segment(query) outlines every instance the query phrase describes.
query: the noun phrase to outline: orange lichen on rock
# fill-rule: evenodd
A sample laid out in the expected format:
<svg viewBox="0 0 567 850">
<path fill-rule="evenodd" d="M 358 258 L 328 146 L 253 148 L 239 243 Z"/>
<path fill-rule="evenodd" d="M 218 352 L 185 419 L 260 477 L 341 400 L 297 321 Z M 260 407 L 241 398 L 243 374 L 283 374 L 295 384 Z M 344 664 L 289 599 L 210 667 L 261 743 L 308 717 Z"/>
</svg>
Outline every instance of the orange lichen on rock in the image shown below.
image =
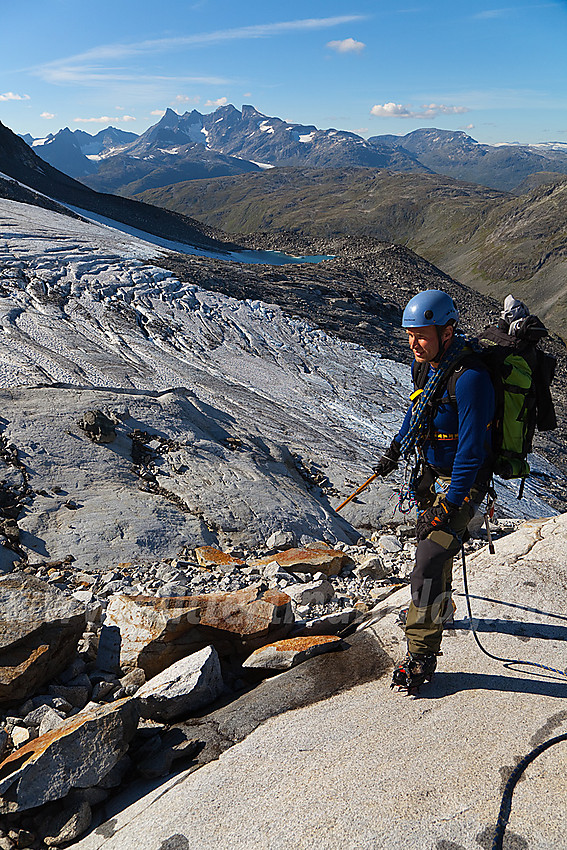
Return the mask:
<svg viewBox="0 0 567 850">
<path fill-rule="evenodd" d="M 274 563 L 291 572 L 301 572 L 314 573 L 321 572 L 328 576 L 337 575 L 340 571 L 347 556 L 344 552 L 323 545 L 312 548 L 293 548 L 259 559 L 249 562 L 254 566 L 262 567 Z"/>
<path fill-rule="evenodd" d="M 210 546 L 203 546 L 195 549 L 195 555 L 197 560 L 200 565 L 205 567 L 212 566 L 241 566 L 245 564 L 244 560 L 237 558 L 214 547 Z"/>
<path fill-rule="evenodd" d="M 271 647 L 280 652 L 290 651 L 297 652 L 302 652 L 307 650 L 314 646 L 336 642 L 341 643 L 341 638 L 336 636 L 307 636 L 281 640 L 267 645 L 255 651 L 256 653 L 260 652 L 269 647 Z"/>
<path fill-rule="evenodd" d="M 111 713 L 115 714 L 125 703 L 133 701 L 131 697 L 125 697 L 114 702 L 86 712 L 81 712 L 65 721 L 54 730 L 32 740 L 15 750 L 0 763 L 0 778 L 8 777 L 14 768 L 21 766 L 28 761 L 36 760 L 55 742 L 69 735 L 91 720 Z"/>
</svg>

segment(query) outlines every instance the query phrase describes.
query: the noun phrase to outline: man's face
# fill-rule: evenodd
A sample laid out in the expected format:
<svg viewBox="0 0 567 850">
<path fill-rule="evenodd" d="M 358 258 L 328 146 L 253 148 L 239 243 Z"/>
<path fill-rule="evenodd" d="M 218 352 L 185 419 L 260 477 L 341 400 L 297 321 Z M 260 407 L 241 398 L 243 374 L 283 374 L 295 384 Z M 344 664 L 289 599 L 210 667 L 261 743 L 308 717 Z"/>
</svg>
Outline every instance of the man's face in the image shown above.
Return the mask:
<svg viewBox="0 0 567 850">
<path fill-rule="evenodd" d="M 453 329 L 449 326 L 444 328 L 441 332 L 441 350 L 439 344 L 439 339 L 436 326 L 427 326 L 407 329 L 409 345 L 417 362 L 426 362 L 430 363 L 435 362 L 439 359 L 453 333 Z"/>
</svg>

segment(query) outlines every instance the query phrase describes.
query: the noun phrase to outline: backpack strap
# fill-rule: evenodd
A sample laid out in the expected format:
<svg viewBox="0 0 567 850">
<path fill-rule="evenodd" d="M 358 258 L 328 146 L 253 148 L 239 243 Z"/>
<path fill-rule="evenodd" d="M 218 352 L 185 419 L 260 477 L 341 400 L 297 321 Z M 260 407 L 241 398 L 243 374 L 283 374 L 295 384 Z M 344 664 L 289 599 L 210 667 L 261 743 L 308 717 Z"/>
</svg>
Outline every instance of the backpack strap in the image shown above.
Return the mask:
<svg viewBox="0 0 567 850">
<path fill-rule="evenodd" d="M 436 395 L 435 403 L 435 407 L 444 402 L 448 402 L 456 409 L 457 404 L 456 397 L 456 383 L 459 377 L 474 363 L 482 362 L 480 357 L 470 348 L 466 348 L 461 355 L 456 361 L 453 367 L 441 384 Z M 425 387 L 429 372 L 429 363 L 425 362 L 421 363 L 415 361 L 412 365 L 412 376 L 415 390 L 409 398 L 413 401 Z"/>
</svg>

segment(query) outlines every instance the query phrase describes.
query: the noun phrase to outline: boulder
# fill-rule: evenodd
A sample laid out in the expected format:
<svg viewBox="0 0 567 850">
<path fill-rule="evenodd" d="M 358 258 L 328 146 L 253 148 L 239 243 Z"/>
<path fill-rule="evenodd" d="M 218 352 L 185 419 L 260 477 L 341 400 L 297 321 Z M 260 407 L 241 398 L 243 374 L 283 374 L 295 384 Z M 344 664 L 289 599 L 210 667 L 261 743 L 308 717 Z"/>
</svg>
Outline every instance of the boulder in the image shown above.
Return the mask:
<svg viewBox="0 0 567 850">
<path fill-rule="evenodd" d="M 141 667 L 148 678 L 155 675 L 176 661 L 198 648 L 200 637 L 194 630 L 199 621 L 199 606 L 189 601 L 187 597 L 158 598 L 150 596 L 116 595 L 109 600 L 100 637 L 97 664 L 102 670 L 116 671 L 123 667 Z"/>
<path fill-rule="evenodd" d="M 61 726 L 64 721 L 65 723 L 65 716 L 63 713 L 51 708 L 47 707 L 47 711 L 42 716 L 39 726 L 39 735 L 41 736 L 54 730 Z"/>
<path fill-rule="evenodd" d="M 245 660 L 242 666 L 248 668 L 275 670 L 287 670 L 316 655 L 345 648 L 344 644 L 338 636 L 314 636 L 298 637 L 273 643 L 260 648 Z"/>
<path fill-rule="evenodd" d="M 328 576 L 338 575 L 347 557 L 344 552 L 330 548 L 322 544 L 311 548 L 293 548 L 262 558 L 251 561 L 251 565 L 262 568 L 275 562 L 289 572 L 302 572 L 315 574 L 321 572 Z"/>
<path fill-rule="evenodd" d="M 66 800 L 62 810 L 47 817 L 42 824 L 41 833 L 45 844 L 49 847 L 58 847 L 75 839 L 88 829 L 92 819 L 91 807 L 86 800 L 82 800 L 71 794 L 71 799 Z"/>
<path fill-rule="evenodd" d="M 87 621 L 84 606 L 59 590 L 33 576 L 22 573 L 14 573 L 0 577 L 0 702 L 22 700 L 39 689 L 44 683 L 52 679 L 68 665 L 76 651 L 78 642 Z"/>
<path fill-rule="evenodd" d="M 379 537 L 378 543 L 380 547 L 384 552 L 391 553 L 396 553 L 401 551 L 403 547 L 401 543 L 398 538 L 394 535 L 383 535 Z"/>
<path fill-rule="evenodd" d="M 18 749 L 0 763 L 0 813 L 26 810 L 65 796 L 74 788 L 86 788 L 96 784 L 106 776 L 126 751 L 137 726 L 139 716 L 137 706 L 132 699 L 124 699 L 105 706 L 82 712 L 65 721 L 55 730 L 33 740 Z"/>
<path fill-rule="evenodd" d="M 88 410 L 77 423 L 79 426 L 93 442 L 103 444 L 113 442 L 117 436 L 115 427 L 115 423 L 100 410 Z"/>
<path fill-rule="evenodd" d="M 139 689 L 136 696 L 141 716 L 149 719 L 168 722 L 212 703 L 220 694 L 224 688 L 218 654 L 212 645 L 178 661 L 153 678 Z"/>
<path fill-rule="evenodd" d="M 290 530 L 286 530 L 280 529 L 269 536 L 266 541 L 266 547 L 269 549 L 275 549 L 288 547 L 294 545 L 296 541 L 295 534 Z"/>
<path fill-rule="evenodd" d="M 375 579 L 382 579 L 387 573 L 387 569 L 382 559 L 376 555 L 368 555 L 361 562 L 354 570 L 354 574 L 359 578 L 369 577 Z"/>
<path fill-rule="evenodd" d="M 170 772 L 174 761 L 181 759 L 185 760 L 193 756 L 202 749 L 202 743 L 199 739 L 188 734 L 188 730 L 176 725 L 167 731 L 162 737 L 158 734 L 137 751 L 136 769 L 147 778 L 164 776 Z"/>
<path fill-rule="evenodd" d="M 100 640 L 98 664 L 103 669 L 109 669 L 108 656 L 121 667 L 140 667 L 150 679 L 183 657 L 210 644 L 222 655 L 254 649 L 276 638 L 285 636 L 293 624 L 290 597 L 276 590 L 262 590 L 261 586 L 255 585 L 239 591 L 182 597 L 163 598 L 119 595 L 112 598 L 108 606 Z"/>
<path fill-rule="evenodd" d="M 333 586 L 327 579 L 297 584 L 286 587 L 285 592 L 299 606 L 321 605 L 326 603 L 334 597 L 335 593 Z"/>
</svg>

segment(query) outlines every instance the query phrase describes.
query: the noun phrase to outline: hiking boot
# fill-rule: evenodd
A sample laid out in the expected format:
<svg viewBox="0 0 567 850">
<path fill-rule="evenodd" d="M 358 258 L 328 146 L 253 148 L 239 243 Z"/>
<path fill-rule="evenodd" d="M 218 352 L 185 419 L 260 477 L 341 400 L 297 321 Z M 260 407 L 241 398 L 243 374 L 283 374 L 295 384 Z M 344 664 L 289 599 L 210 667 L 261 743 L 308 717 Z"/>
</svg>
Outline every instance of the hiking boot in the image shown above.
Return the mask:
<svg viewBox="0 0 567 850">
<path fill-rule="evenodd" d="M 405 658 L 398 665 L 394 670 L 392 679 L 391 688 L 397 687 L 402 690 L 406 690 L 411 695 L 416 695 L 419 691 L 420 686 L 425 682 L 431 680 L 436 669 L 437 657 L 435 653 L 423 654 L 419 654 L 408 652 Z"/>
</svg>

